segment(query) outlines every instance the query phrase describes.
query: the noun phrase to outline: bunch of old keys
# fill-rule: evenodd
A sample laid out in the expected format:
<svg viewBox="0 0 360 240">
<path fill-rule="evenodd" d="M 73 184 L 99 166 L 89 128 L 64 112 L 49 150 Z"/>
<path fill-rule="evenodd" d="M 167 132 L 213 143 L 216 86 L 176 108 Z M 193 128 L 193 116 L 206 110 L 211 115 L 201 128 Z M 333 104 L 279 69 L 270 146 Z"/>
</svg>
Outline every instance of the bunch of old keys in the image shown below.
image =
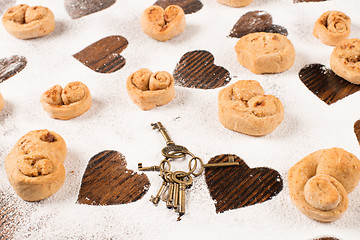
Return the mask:
<svg viewBox="0 0 360 240">
<path fill-rule="evenodd" d="M 158 129 L 166 141 L 166 147 L 162 148 L 161 154 L 166 158 L 162 160 L 158 166 L 144 167 L 143 168 L 142 163 L 137 164 L 140 171 L 159 171 L 160 175 L 163 180 L 162 184 L 156 196 L 151 196 L 150 201 L 157 205 L 162 200 L 166 202 L 167 208 L 172 209 L 172 208 L 181 215 L 185 214 L 185 189 L 192 187 L 193 180 L 192 175 L 195 177 L 200 176 L 206 167 L 219 167 L 236 166 L 240 164 L 231 160 L 225 163 L 204 164 L 201 158 L 197 157 L 186 148 L 180 145 L 176 145 L 170 138 L 161 122 L 151 124 L 154 130 Z M 189 172 L 181 171 L 171 171 L 171 165 L 170 161 L 181 158 L 185 158 L 187 156 L 191 157 L 188 164 Z M 194 172 L 198 169 L 198 161 L 200 165 L 198 172 Z"/>
</svg>

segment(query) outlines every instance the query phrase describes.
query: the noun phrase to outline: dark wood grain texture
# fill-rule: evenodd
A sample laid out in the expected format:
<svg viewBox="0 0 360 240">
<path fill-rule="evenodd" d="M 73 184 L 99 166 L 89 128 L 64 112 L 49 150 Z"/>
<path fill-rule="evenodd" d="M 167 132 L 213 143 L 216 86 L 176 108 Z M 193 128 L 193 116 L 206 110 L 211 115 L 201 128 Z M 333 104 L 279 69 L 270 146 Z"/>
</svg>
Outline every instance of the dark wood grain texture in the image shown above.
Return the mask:
<svg viewBox="0 0 360 240">
<path fill-rule="evenodd" d="M 8 58 L 6 58 L 0 59 L 0 83 L 1 83 L 15 75 L 21 71 L 26 67 L 27 62 L 26 58 L 22 56 L 15 55 Z"/>
<path fill-rule="evenodd" d="M 228 162 L 229 157 L 233 157 L 235 162 L 239 162 L 241 165 L 234 167 L 210 168 L 205 168 L 205 175 L 206 183 L 209 189 L 211 197 L 215 200 L 216 212 L 221 213 L 228 210 L 244 207 L 264 202 L 271 199 L 279 193 L 283 188 L 283 182 L 279 173 L 272 169 L 264 167 L 256 168 L 249 168 L 247 164 L 242 159 L 235 155 L 225 154 L 227 155 L 219 155 L 210 159 L 209 163 Z"/>
<path fill-rule="evenodd" d="M 360 86 L 353 84 L 338 76 L 330 69 L 327 69 L 324 65 L 320 64 L 309 64 L 304 67 L 300 70 L 299 75 L 300 80 L 304 83 L 306 87 L 323 101 L 329 105 L 334 103 L 360 90 Z"/>
<path fill-rule="evenodd" d="M 12 237 L 16 231 L 20 223 L 21 215 L 20 211 L 18 209 L 14 203 L 14 201 L 1 191 L 0 192 L 0 239 L 13 239 Z"/>
<path fill-rule="evenodd" d="M 191 88 L 208 89 L 212 89 L 220 87 L 225 85 L 230 82 L 231 78 L 228 70 L 220 66 L 214 65 L 214 56 L 210 52 L 202 50 L 198 50 L 189 52 L 182 56 L 174 71 L 173 76 L 174 76 L 176 85 Z"/>
<path fill-rule="evenodd" d="M 189 14 L 194 13 L 202 9 L 203 5 L 201 1 L 197 0 L 159 0 L 154 3 L 154 5 L 160 6 L 165 9 L 167 6 L 172 5 L 177 5 L 181 7 L 185 13 L 185 14 Z"/>
<path fill-rule="evenodd" d="M 75 19 L 83 17 L 100 11 L 105 9 L 113 5 L 116 1 L 117 0 L 65 0 L 65 8 L 67 12 L 72 19 Z"/>
<path fill-rule="evenodd" d="M 150 186 L 149 180 L 145 174 L 139 174 L 126 168 L 126 162 L 124 156 L 120 153 L 116 151 L 103 151 L 92 157 L 90 160 L 83 176 L 77 203 L 91 205 L 110 205 L 125 204 L 139 200 L 148 190 Z"/>
<path fill-rule="evenodd" d="M 126 61 L 124 57 L 120 55 L 124 49 L 129 45 L 127 39 L 121 36 L 114 35 L 102 39 L 92 44 L 81 51 L 73 55 L 74 59 L 75 58 L 86 66 L 95 71 L 101 73 L 111 73 L 120 70 L 125 65 Z"/>
</svg>

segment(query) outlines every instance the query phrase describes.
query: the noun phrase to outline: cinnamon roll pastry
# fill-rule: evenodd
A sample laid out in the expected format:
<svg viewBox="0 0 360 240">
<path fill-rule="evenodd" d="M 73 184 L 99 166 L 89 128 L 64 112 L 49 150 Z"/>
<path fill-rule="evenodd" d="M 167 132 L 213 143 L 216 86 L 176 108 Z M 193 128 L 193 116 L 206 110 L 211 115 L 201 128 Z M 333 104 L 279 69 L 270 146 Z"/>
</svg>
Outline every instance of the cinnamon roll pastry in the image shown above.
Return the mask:
<svg viewBox="0 0 360 240">
<path fill-rule="evenodd" d="M 278 73 L 283 72 L 291 68 L 295 60 L 295 50 L 290 40 L 286 36 L 275 33 L 271 33 L 259 32 L 257 33 L 251 33 L 244 36 L 240 38 L 235 47 L 235 50 L 237 54 L 238 62 L 243 66 L 251 71 L 256 74 L 274 73 Z"/>
<path fill-rule="evenodd" d="M 2 19 L 3 24 L 6 30 L 11 34 L 16 37 L 20 39 L 28 39 L 41 37 L 45 36 L 49 34 L 54 30 L 55 26 L 55 19 L 53 14 L 51 10 L 45 7 L 39 6 L 31 7 L 25 4 L 21 4 L 10 8 L 6 11 Z"/>
<path fill-rule="evenodd" d="M 175 82 L 173 76 L 167 72 L 163 71 L 153 73 L 148 69 L 140 69 L 129 76 L 127 80 L 127 89 L 129 96 L 133 102 L 137 105 L 143 110 L 149 110 L 154 108 L 158 106 L 164 105 L 168 103 L 172 100 L 175 95 Z"/>
<path fill-rule="evenodd" d="M 77 117 L 83 114 L 88 111 L 91 106 L 91 97 L 90 92 L 87 86 L 81 82 L 71 82 L 63 89 L 60 85 L 56 85 L 51 88 L 44 93 L 43 94 L 40 101 L 44 109 L 48 114 L 51 117 L 56 119 L 67 120 Z"/>
<path fill-rule="evenodd" d="M 218 101 L 218 113 L 219 119 L 223 126 L 231 130 L 253 136 L 261 136 L 269 134 L 277 128 L 284 118 L 284 109 L 282 104 L 279 99 L 271 95 L 265 95 L 264 90 L 257 81 L 251 80 L 242 80 L 228 86 L 219 92 Z"/>
<path fill-rule="evenodd" d="M 5 104 L 5 102 L 3 97 L 0 92 L 0 112 L 1 112 Z"/>
<path fill-rule="evenodd" d="M 343 41 L 336 46 L 333 50 L 330 59 L 330 64 L 331 68 L 337 75 L 354 84 L 360 84 L 360 39 L 348 39 Z"/>
<path fill-rule="evenodd" d="M 249 5 L 253 0 L 217 0 L 218 3 L 229 6 L 234 7 L 244 7 Z"/>
<path fill-rule="evenodd" d="M 17 194 L 23 199 L 27 201 L 39 201 L 52 195 L 58 191 L 63 185 L 65 178 L 65 170 L 63 164 L 65 160 L 67 152 L 66 143 L 60 135 L 54 132 L 46 130 L 35 130 L 37 131 L 32 131 L 20 138 L 5 159 L 5 168 L 8 179 Z"/>
<path fill-rule="evenodd" d="M 323 13 L 319 19 L 315 23 L 313 31 L 313 35 L 317 38 L 323 43 L 331 46 L 335 46 L 343 40 L 348 38 L 350 34 L 351 30 L 350 28 L 351 20 L 347 15 L 340 11 L 328 11 Z"/>
<path fill-rule="evenodd" d="M 146 9 L 143 13 L 141 17 L 141 27 L 144 33 L 151 37 L 151 38 L 155 39 L 159 41 L 166 41 L 184 32 L 186 23 L 185 14 L 182 8 L 176 5 L 172 5 L 168 6 L 165 10 L 161 7 L 156 5 L 153 5 Z"/>
<path fill-rule="evenodd" d="M 337 220 L 341 217 L 348 207 L 348 194 L 354 190 L 358 184 L 360 179 L 360 162 L 358 158 L 352 154 L 340 148 L 332 148 L 317 151 L 307 156 L 301 160 L 288 171 L 288 180 L 290 196 L 295 206 L 305 215 L 315 220 L 323 222 L 329 222 Z"/>
</svg>

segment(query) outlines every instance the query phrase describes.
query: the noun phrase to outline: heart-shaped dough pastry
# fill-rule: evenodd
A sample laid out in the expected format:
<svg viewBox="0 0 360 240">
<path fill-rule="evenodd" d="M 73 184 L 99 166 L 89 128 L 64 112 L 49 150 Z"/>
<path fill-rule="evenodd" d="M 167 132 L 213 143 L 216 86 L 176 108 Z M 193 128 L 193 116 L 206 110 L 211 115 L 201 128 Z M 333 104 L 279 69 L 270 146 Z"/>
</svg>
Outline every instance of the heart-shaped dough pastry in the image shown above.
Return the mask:
<svg viewBox="0 0 360 240">
<path fill-rule="evenodd" d="M 151 37 L 151 38 L 155 39 L 159 41 L 166 41 L 184 32 L 186 23 L 185 18 L 185 14 L 182 8 L 176 5 L 172 5 L 168 6 L 165 10 L 159 6 L 153 5 L 146 9 L 143 13 L 141 17 L 141 27 L 144 33 Z"/>
<path fill-rule="evenodd" d="M 279 99 L 271 95 L 265 95 L 264 90 L 257 81 L 251 80 L 242 80 L 228 86 L 219 92 L 218 101 L 218 113 L 219 119 L 223 126 L 231 130 L 249 135 L 258 136 L 262 136 L 270 133 L 275 130 L 282 121 L 284 117 L 284 109 L 282 104 Z"/>
</svg>

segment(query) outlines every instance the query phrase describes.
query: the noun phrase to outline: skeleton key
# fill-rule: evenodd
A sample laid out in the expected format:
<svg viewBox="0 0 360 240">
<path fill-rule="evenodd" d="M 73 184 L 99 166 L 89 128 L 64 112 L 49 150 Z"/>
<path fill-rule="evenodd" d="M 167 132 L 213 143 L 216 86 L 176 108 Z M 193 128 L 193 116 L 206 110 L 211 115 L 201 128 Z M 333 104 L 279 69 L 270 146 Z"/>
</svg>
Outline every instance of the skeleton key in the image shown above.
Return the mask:
<svg viewBox="0 0 360 240">
<path fill-rule="evenodd" d="M 150 201 L 154 203 L 156 206 L 159 203 L 161 195 L 163 194 L 165 190 L 168 183 L 164 177 L 163 180 L 163 181 L 161 186 L 156 196 L 154 197 L 152 194 Z"/>
<path fill-rule="evenodd" d="M 173 196 L 173 201 L 172 203 L 174 210 L 175 208 L 176 212 L 179 207 L 179 184 L 175 182 L 174 183 Z"/>
<path fill-rule="evenodd" d="M 153 165 L 155 166 L 148 167 L 144 167 L 143 168 L 142 163 L 138 163 L 138 170 L 141 171 L 170 171 L 171 167 L 171 165 L 169 161 L 165 159 L 161 161 L 159 166 Z M 165 169 L 165 165 L 167 165 L 168 169 Z"/>
<path fill-rule="evenodd" d="M 162 200 L 166 202 L 166 207 L 170 209 L 173 208 L 174 189 L 174 183 L 171 179 L 171 177 L 170 177 L 172 173 L 170 171 L 169 173 L 165 175 L 166 180 L 168 181 L 169 185 L 167 188 L 167 194 L 165 194 L 165 191 L 162 198 Z"/>
<path fill-rule="evenodd" d="M 203 164 L 203 167 L 206 168 L 219 167 L 223 167 L 238 166 L 239 164 L 239 162 L 235 162 L 234 160 L 234 156 L 229 156 L 228 160 L 227 162 L 219 163 Z"/>
<path fill-rule="evenodd" d="M 172 174 L 172 180 L 177 183 L 179 184 L 178 197 L 179 206 L 178 207 L 176 210 L 180 215 L 184 215 L 185 213 L 185 189 L 188 187 L 192 185 L 193 180 L 191 176 L 191 175 L 179 178 L 178 179 L 178 175 L 184 176 L 183 175 L 187 173 L 181 171 L 177 171 Z"/>
</svg>

